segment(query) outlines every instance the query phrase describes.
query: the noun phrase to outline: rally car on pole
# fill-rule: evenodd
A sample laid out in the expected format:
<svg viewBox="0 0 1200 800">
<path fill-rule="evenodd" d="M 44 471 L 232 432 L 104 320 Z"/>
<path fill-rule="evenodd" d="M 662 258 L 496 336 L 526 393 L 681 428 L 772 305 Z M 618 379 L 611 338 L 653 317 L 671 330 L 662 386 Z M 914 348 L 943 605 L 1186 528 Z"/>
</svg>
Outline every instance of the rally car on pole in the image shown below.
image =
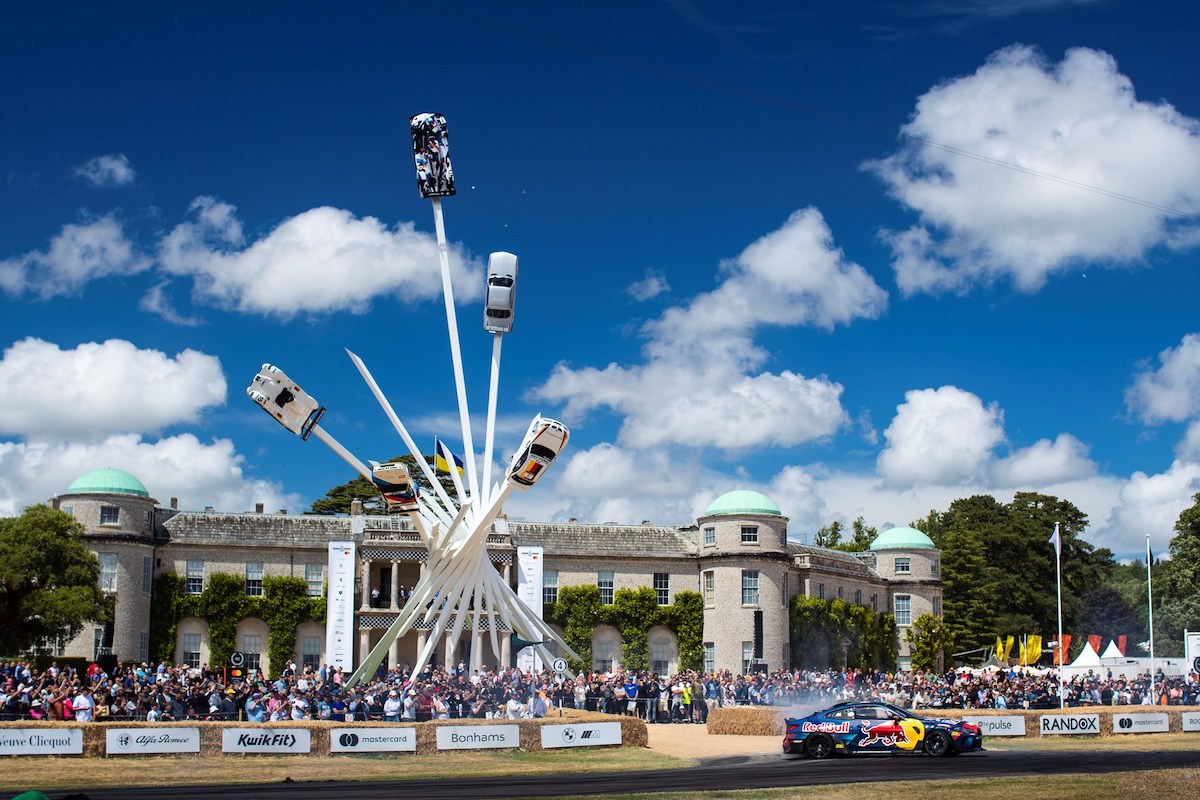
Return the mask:
<svg viewBox="0 0 1200 800">
<path fill-rule="evenodd" d="M 782 745 L 784 753 L 802 755 L 816 759 L 826 758 L 836 753 L 922 753 L 933 756 L 953 755 L 983 749 L 983 736 L 978 726 L 959 720 L 935 719 L 920 717 L 905 709 L 884 702 L 856 702 L 839 704 L 802 718 L 785 719 L 786 729 Z"/>
</svg>

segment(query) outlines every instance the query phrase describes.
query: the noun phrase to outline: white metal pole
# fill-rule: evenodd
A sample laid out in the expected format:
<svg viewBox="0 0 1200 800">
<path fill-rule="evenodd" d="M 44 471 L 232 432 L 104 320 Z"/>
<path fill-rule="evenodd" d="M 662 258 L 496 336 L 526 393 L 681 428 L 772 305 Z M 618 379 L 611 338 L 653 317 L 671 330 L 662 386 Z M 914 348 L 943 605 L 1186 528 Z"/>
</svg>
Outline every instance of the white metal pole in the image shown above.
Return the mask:
<svg viewBox="0 0 1200 800">
<path fill-rule="evenodd" d="M 1065 706 L 1064 689 L 1064 672 L 1066 653 L 1063 644 L 1062 603 L 1061 568 L 1061 537 L 1059 523 L 1055 523 L 1055 528 L 1056 548 L 1055 546 L 1056 560 L 1057 611 L 1059 654 L 1059 668 L 1058 672 L 1059 686 L 1060 709 Z"/>
<path fill-rule="evenodd" d="M 499 333 L 493 333 L 493 344 L 489 390 L 483 472 L 483 488 L 485 492 L 490 491 L 491 483 L 491 472 L 493 452 L 495 423 L 503 334 Z"/>
<path fill-rule="evenodd" d="M 351 453 L 319 425 L 314 425 L 311 430 L 319 439 L 354 468 L 357 472 L 368 480 L 372 480 L 372 472 L 366 465 Z"/>
<path fill-rule="evenodd" d="M 478 487 L 475 460 L 466 393 L 464 374 L 450 274 L 449 259 L 440 197 L 434 196 L 432 200 L 442 279 L 444 300 L 448 326 L 463 442 L 465 463 L 470 494 L 476 495 Z"/>
</svg>

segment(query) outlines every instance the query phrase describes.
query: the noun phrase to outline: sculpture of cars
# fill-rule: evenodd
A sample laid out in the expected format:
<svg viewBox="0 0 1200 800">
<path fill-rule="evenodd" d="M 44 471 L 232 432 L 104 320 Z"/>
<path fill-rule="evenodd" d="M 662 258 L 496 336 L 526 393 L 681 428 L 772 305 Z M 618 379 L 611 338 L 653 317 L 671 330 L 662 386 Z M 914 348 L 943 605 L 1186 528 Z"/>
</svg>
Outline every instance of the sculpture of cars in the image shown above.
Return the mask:
<svg viewBox="0 0 1200 800">
<path fill-rule="evenodd" d="M 404 513 L 419 510 L 418 501 L 419 487 L 412 479 L 408 465 L 402 462 L 393 462 L 382 464 L 372 462 L 371 480 L 379 490 L 385 501 L 387 513 Z"/>
<path fill-rule="evenodd" d="M 306 440 L 326 410 L 277 367 L 268 363 L 263 365 L 247 389 L 248 396 L 291 432 Z"/>
<path fill-rule="evenodd" d="M 518 261 L 516 255 L 501 251 L 492 253 L 489 258 L 486 289 L 484 329 L 489 332 L 502 334 L 512 331 L 515 297 L 515 284 L 518 268 Z"/>
<path fill-rule="evenodd" d="M 784 753 L 803 755 L 817 760 L 837 753 L 922 753 L 933 756 L 953 755 L 983 749 L 983 736 L 978 726 L 959 720 L 923 718 L 892 704 L 881 702 L 849 702 L 840 703 L 802 718 L 785 719 L 785 733 L 782 745 Z"/>
<path fill-rule="evenodd" d="M 531 423 L 520 448 L 510 462 L 508 477 L 524 488 L 530 487 L 536 482 L 565 446 L 569 437 L 569 431 L 561 422 L 538 415 Z"/>
</svg>

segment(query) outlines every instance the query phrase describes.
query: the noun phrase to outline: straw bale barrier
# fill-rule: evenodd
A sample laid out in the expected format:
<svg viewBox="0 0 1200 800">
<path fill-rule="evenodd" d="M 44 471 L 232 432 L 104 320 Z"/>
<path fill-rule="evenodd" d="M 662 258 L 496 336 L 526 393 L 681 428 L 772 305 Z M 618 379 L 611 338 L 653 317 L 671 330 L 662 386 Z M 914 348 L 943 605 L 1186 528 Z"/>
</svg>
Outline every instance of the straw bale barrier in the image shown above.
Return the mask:
<svg viewBox="0 0 1200 800">
<path fill-rule="evenodd" d="M 1084 706 L 1061 709 L 947 709 L 933 708 L 916 710 L 916 714 L 929 718 L 959 719 L 965 716 L 1024 716 L 1026 720 L 1026 737 L 1040 737 L 1039 718 L 1044 715 L 1069 714 L 1095 714 L 1099 716 L 1100 736 L 1120 735 L 1124 736 L 1137 734 L 1113 734 L 1113 714 L 1167 713 L 1170 731 L 1182 732 L 1182 714 L 1200 711 L 1200 706 L 1131 705 L 1127 706 Z M 709 710 L 707 728 L 708 734 L 725 735 L 743 735 L 782 736 L 785 729 L 785 719 L 801 713 L 798 709 L 767 706 L 739 706 Z"/>
</svg>

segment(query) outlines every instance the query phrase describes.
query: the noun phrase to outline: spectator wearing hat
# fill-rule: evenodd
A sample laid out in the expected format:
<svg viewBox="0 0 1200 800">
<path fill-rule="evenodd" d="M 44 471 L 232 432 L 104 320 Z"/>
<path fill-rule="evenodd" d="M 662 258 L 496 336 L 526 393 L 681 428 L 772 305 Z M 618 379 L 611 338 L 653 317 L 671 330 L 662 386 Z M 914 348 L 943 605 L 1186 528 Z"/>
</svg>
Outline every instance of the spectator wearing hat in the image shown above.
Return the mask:
<svg viewBox="0 0 1200 800">
<path fill-rule="evenodd" d="M 383 717 L 385 722 L 399 722 L 401 712 L 403 708 L 403 701 L 399 698 L 397 690 L 392 689 L 388 691 L 388 696 L 383 705 Z"/>
<path fill-rule="evenodd" d="M 262 694 L 259 692 L 253 692 L 245 705 L 245 709 L 247 720 L 255 723 L 264 722 L 266 718 L 266 710 L 262 701 Z"/>
<path fill-rule="evenodd" d="M 415 722 L 417 720 L 418 704 L 417 692 L 411 688 L 407 690 L 403 703 L 402 716 L 405 721 L 411 721 Z"/>
</svg>

